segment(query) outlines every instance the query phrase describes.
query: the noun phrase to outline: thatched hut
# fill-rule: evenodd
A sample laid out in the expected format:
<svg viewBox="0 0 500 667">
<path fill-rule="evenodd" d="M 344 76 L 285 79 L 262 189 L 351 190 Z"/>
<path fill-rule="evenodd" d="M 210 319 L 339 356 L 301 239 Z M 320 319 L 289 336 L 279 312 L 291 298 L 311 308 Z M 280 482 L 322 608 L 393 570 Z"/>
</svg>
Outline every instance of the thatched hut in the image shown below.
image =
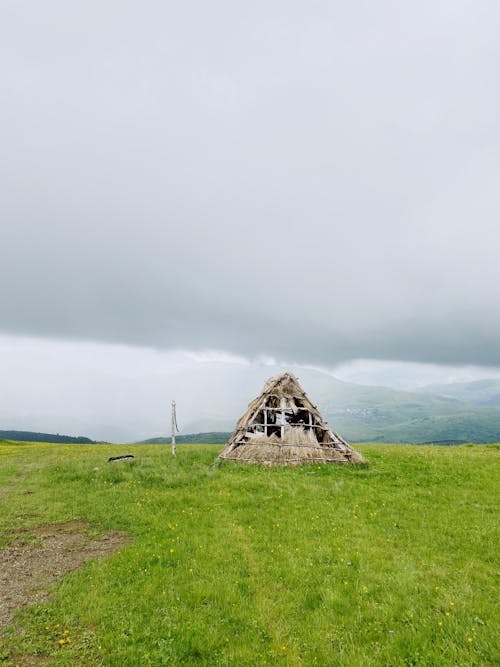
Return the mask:
<svg viewBox="0 0 500 667">
<path fill-rule="evenodd" d="M 233 435 L 219 456 L 220 459 L 259 463 L 272 466 L 287 465 L 295 465 L 305 463 L 363 463 L 363 457 L 350 446 L 341 436 L 330 429 L 315 406 L 311 402 L 293 374 L 287 372 L 271 378 L 266 383 L 260 396 L 250 403 L 246 412 L 238 421 Z"/>
</svg>

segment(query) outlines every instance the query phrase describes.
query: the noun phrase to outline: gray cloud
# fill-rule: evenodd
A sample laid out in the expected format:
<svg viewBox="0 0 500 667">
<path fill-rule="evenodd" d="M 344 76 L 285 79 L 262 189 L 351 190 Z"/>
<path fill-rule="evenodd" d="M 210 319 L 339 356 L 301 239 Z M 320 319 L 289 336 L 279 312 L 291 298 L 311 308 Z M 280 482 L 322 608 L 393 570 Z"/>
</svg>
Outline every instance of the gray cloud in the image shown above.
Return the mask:
<svg viewBox="0 0 500 667">
<path fill-rule="evenodd" d="M 499 162 L 499 5 L 492 2 L 442 2 L 417 3 L 236 3 L 84 2 L 5 2 L 0 10 L 1 147 L 0 178 L 0 329 L 8 333 L 178 348 L 213 348 L 328 364 L 355 357 L 480 364 L 500 364 Z"/>
</svg>

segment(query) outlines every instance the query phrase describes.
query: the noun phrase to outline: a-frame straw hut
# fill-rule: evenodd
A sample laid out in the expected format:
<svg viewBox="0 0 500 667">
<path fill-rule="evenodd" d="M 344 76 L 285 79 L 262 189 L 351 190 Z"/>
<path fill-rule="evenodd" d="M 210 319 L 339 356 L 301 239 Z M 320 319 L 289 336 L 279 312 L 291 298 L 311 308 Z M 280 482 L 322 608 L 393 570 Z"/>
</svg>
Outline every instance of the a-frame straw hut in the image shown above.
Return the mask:
<svg viewBox="0 0 500 667">
<path fill-rule="evenodd" d="M 357 452 L 338 434 L 332 431 L 323 419 L 316 406 L 311 402 L 293 374 L 288 372 L 269 378 L 260 396 L 250 403 L 246 412 L 239 420 L 231 438 L 219 456 L 220 459 L 263 464 L 271 466 L 294 465 L 305 463 L 359 463 L 364 461 L 363 457 Z"/>
</svg>

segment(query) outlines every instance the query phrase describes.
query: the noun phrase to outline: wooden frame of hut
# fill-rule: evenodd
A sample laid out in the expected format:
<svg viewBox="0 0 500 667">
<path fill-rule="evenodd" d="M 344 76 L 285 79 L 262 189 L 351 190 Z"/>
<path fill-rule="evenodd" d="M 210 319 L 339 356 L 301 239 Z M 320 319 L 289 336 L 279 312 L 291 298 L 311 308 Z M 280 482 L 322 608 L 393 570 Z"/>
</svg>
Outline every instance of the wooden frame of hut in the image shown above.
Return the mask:
<svg viewBox="0 0 500 667">
<path fill-rule="evenodd" d="M 297 378 L 292 373 L 286 372 L 271 378 L 266 383 L 260 396 L 250 403 L 247 410 L 237 423 L 234 433 L 219 456 L 220 460 L 232 460 L 251 463 L 259 463 L 271 466 L 292 465 L 307 463 L 359 463 L 364 461 L 363 457 L 350 446 L 341 436 L 330 429 L 315 405 L 311 402 L 301 387 Z"/>
</svg>

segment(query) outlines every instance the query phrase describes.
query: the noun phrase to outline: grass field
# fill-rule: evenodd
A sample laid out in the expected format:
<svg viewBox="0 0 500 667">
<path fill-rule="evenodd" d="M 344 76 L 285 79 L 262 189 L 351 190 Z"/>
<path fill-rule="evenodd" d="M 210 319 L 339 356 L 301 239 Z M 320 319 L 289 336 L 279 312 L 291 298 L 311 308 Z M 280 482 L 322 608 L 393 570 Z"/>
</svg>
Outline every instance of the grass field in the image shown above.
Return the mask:
<svg viewBox="0 0 500 667">
<path fill-rule="evenodd" d="M 359 446 L 369 463 L 362 467 L 330 466 L 277 469 L 231 465 L 211 467 L 220 446 L 180 446 L 175 460 L 164 446 L 93 446 L 0 443 L 0 541 L 5 549 L 16 540 L 16 530 L 77 519 L 89 522 L 94 533 L 121 530 L 134 541 L 106 558 L 91 561 L 51 585 L 48 601 L 19 610 L 11 624 L 0 630 L 0 665 L 100 665 L 137 667 L 167 665 L 394 665 L 499 665 L 497 588 L 499 446 L 466 446 L 447 448 L 376 445 Z M 107 456 L 132 452 L 136 460 L 108 465 Z"/>
</svg>

